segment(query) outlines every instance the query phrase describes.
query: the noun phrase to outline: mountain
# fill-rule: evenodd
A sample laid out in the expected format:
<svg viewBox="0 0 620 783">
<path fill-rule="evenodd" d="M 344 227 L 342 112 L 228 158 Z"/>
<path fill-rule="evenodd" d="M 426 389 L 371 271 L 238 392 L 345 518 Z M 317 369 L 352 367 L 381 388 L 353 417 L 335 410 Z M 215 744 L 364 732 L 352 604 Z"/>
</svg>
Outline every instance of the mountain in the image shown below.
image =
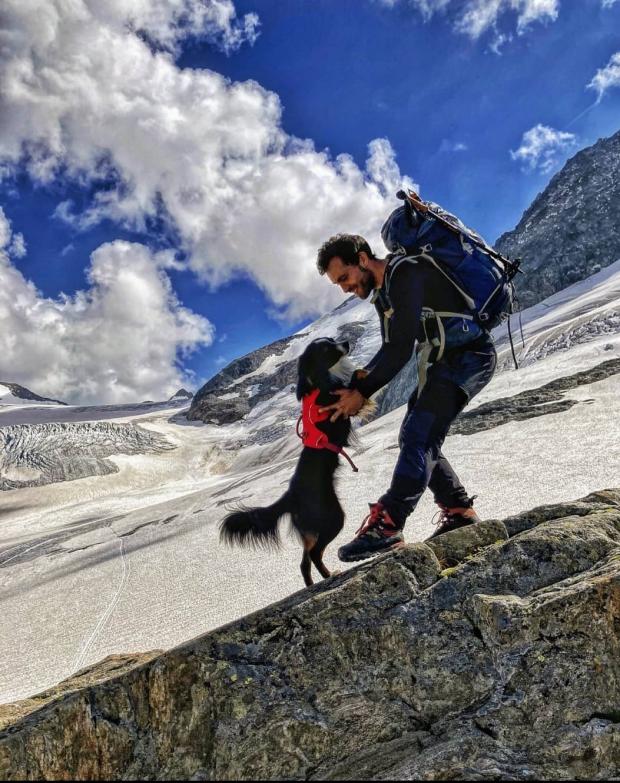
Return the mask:
<svg viewBox="0 0 620 783">
<path fill-rule="evenodd" d="M 0 381 L 0 405 L 5 404 L 24 404 L 24 402 L 43 402 L 52 403 L 60 405 L 67 405 L 67 403 L 58 400 L 42 397 L 32 392 L 28 389 L 18 384 Z"/>
<path fill-rule="evenodd" d="M 514 231 L 502 235 L 496 244 L 498 250 L 512 257 L 523 257 L 523 274 L 517 277 L 520 306 L 526 310 L 510 320 L 519 341 L 519 324 L 532 319 L 532 313 L 527 308 L 565 288 L 567 297 L 579 294 L 580 289 L 566 288 L 620 259 L 620 132 L 576 154 L 551 181 L 526 212 Z M 196 393 L 187 416 L 189 420 L 222 425 L 247 420 L 246 443 L 264 443 L 282 436 L 295 418 L 297 403 L 293 395 L 297 359 L 311 340 L 323 336 L 350 341 L 352 361 L 356 367 L 363 366 L 380 347 L 379 324 L 373 307 L 352 297 L 337 308 L 295 334 L 272 343 L 235 360 L 214 376 Z M 404 403 L 415 382 L 415 361 L 411 361 L 379 396 L 377 415 L 382 415 Z M 605 318 L 612 319 L 605 328 L 615 330 L 613 309 L 607 308 Z M 255 409 L 272 421 L 259 428 Z M 504 326 L 495 332 L 503 341 L 506 331 Z M 270 416 L 265 407 L 268 403 L 270 414 L 276 407 L 281 416 Z M 586 328 L 581 317 L 579 328 Z M 587 306 L 583 317 L 589 318 Z"/>
<path fill-rule="evenodd" d="M 523 259 L 522 269 L 524 274 L 518 276 L 517 281 L 522 306 L 527 307 L 586 277 L 620 258 L 620 131 L 609 138 L 601 139 L 593 145 L 580 151 L 564 165 L 526 211 L 515 229 L 502 235 L 495 244 L 496 249 L 510 257 Z"/>
<path fill-rule="evenodd" d="M 270 442 L 283 435 L 288 427 L 297 420 L 299 406 L 294 394 L 297 380 L 297 360 L 307 345 L 318 337 L 332 337 L 338 340 L 347 340 L 350 345 L 350 358 L 354 365 L 361 368 L 380 346 L 379 326 L 374 307 L 368 302 L 351 297 L 347 301 L 306 328 L 286 338 L 276 341 L 232 362 L 205 384 L 195 395 L 187 415 L 188 420 L 221 425 L 234 423 L 243 420 L 247 422 L 247 442 L 258 443 Z"/>
<path fill-rule="evenodd" d="M 191 420 L 221 425 L 243 422 L 243 443 L 247 445 L 271 443 L 291 431 L 299 413 L 299 405 L 294 394 L 297 359 L 312 339 L 325 336 L 349 340 L 352 367 L 362 367 L 380 347 L 380 327 L 375 308 L 367 302 L 352 297 L 333 311 L 292 336 L 266 346 L 235 361 L 211 379 L 195 396 L 187 416 Z M 620 260 L 585 280 L 576 283 L 542 303 L 527 309 L 510 320 L 518 361 L 526 365 L 543 356 L 607 333 L 614 334 L 620 330 Z M 416 367 L 414 357 L 378 396 L 377 416 L 382 416 L 405 403 L 416 383 Z M 500 366 L 508 369 L 513 364 L 506 324 L 494 331 Z M 227 441 L 224 428 L 221 441 Z M 236 434 L 235 446 L 241 442 Z M 520 345 L 522 329 L 524 345 Z"/>
<path fill-rule="evenodd" d="M 171 402 L 181 400 L 190 400 L 193 398 L 193 394 L 185 389 L 181 388 L 171 397 L 169 398 L 168 402 Z"/>
<path fill-rule="evenodd" d="M 386 776 L 440 777 L 484 757 L 490 777 L 515 776 L 516 746 L 529 748 L 524 775 L 556 777 L 609 775 L 610 748 L 617 749 L 616 670 L 617 650 L 606 634 L 615 593 L 616 495 L 594 508 L 590 493 L 617 485 L 620 456 L 620 260 L 525 310 L 511 325 L 520 369 L 513 369 L 506 327 L 496 330 L 500 370 L 455 424 L 442 448 L 476 500 L 485 552 L 434 552 L 443 569 L 426 582 L 413 561 L 381 560 L 354 571 L 337 561 L 337 546 L 351 539 L 372 502 L 387 489 L 398 453 L 398 432 L 413 379 L 406 368 L 380 401 L 383 415 L 357 429 L 358 443 L 350 452 L 361 472 L 354 473 L 342 462 L 336 487 L 347 519 L 341 536 L 324 554 L 328 568 L 345 572 L 326 584 L 300 592 L 300 543 L 283 529 L 279 552 L 229 549 L 219 543 L 219 522 L 231 506 L 270 504 L 285 491 L 301 450 L 295 427 L 300 408 L 293 391 L 297 358 L 311 339 L 326 335 L 350 340 L 352 367 L 364 365 L 380 345 L 379 321 L 371 304 L 352 298 L 296 334 L 233 362 L 196 396 L 189 421 L 185 398 L 160 403 L 78 407 L 34 403 L 0 405 L 0 562 L 3 621 L 0 625 L 0 702 L 13 702 L 51 688 L 45 697 L 1 709 L 0 727 L 0 778 L 11 774 L 54 775 L 57 730 L 84 729 L 84 747 L 94 749 L 86 763 L 117 763 L 122 746 L 137 764 L 156 758 L 163 775 L 184 777 L 196 746 L 212 748 L 217 768 L 191 769 L 198 779 L 255 759 L 260 773 L 275 759 L 311 775 L 315 747 L 328 754 L 334 777 L 364 770 L 340 768 L 321 726 L 363 720 L 346 737 L 369 737 L 367 763 L 374 764 L 377 734 L 396 765 Z M 431 532 L 436 506 L 426 492 L 404 530 L 416 559 Z M 265 708 L 265 725 L 292 744 L 253 744 L 257 705 Z M 431 642 L 423 671 L 410 667 L 405 641 L 423 654 L 426 641 Z M 539 740 L 524 728 L 533 717 L 544 730 Z M 49 743 L 42 745 L 39 718 L 49 718 Z M 61 758 L 66 773 L 75 758 L 72 745 Z M 409 767 L 412 746 L 427 766 Z M 119 680 L 128 659 L 140 664 Z M 381 719 L 367 723 L 369 705 Z M 57 691 L 56 683 L 84 671 Z M 264 701 L 264 684 L 277 701 Z M 163 656 L 139 652 L 171 649 Z M 584 631 L 583 618 L 595 618 Z"/>
</svg>

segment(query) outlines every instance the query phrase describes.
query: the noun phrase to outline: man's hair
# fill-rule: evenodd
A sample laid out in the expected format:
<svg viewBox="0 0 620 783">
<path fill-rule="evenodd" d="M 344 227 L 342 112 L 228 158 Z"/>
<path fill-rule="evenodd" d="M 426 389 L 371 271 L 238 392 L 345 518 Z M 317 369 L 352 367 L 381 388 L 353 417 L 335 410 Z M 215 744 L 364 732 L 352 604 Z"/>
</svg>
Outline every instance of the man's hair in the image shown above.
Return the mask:
<svg viewBox="0 0 620 783">
<path fill-rule="evenodd" d="M 317 257 L 317 267 L 320 274 L 324 275 L 331 260 L 337 256 L 341 258 L 344 264 L 349 265 L 359 265 L 359 252 L 364 251 L 370 258 L 374 259 L 375 257 L 367 241 L 361 235 L 346 234 L 342 233 L 331 237 L 320 247 Z"/>
</svg>

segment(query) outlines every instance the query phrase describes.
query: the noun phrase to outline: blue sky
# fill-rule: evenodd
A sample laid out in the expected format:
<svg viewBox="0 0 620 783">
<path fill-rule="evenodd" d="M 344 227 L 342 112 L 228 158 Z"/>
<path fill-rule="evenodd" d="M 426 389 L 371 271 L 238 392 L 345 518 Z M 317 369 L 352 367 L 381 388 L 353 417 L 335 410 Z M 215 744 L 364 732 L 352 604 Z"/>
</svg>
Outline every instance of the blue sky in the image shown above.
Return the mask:
<svg viewBox="0 0 620 783">
<path fill-rule="evenodd" d="M 58 0 L 37 0 L 27 13 L 18 0 L 9 0 L 3 39 L 7 55 L 1 68 L 0 220 L 0 377 L 73 402 L 113 402 L 162 397 L 184 384 L 196 389 L 226 362 L 297 329 L 341 300 L 314 270 L 314 254 L 319 243 L 337 230 L 366 233 L 375 245 L 381 220 L 396 203 L 393 194 L 405 177 L 419 185 L 423 196 L 441 203 L 491 240 L 515 226 L 525 208 L 572 153 L 620 129 L 620 3 L 607 0 L 292 0 L 148 0 L 102 5 L 85 0 L 80 14 L 71 12 Z"/>
</svg>

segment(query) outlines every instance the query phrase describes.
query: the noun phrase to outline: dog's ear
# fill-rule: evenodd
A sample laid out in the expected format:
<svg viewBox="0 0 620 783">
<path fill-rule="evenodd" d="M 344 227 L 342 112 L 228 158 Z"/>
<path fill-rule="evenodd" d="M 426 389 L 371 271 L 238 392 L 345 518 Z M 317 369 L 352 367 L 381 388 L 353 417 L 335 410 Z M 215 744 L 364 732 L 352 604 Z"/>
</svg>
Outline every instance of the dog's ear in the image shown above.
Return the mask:
<svg viewBox="0 0 620 783">
<path fill-rule="evenodd" d="M 312 352 L 305 352 L 300 358 L 298 362 L 298 379 L 296 393 L 297 399 L 301 400 L 303 396 L 315 389 L 318 388 L 322 391 L 327 391 L 331 389 L 332 385 L 332 381 L 328 370 L 317 365 L 316 358 Z"/>
<path fill-rule="evenodd" d="M 296 396 L 299 401 L 314 388 L 311 376 L 311 368 L 308 356 L 304 353 L 298 360 L 298 377 L 296 391 Z"/>
</svg>

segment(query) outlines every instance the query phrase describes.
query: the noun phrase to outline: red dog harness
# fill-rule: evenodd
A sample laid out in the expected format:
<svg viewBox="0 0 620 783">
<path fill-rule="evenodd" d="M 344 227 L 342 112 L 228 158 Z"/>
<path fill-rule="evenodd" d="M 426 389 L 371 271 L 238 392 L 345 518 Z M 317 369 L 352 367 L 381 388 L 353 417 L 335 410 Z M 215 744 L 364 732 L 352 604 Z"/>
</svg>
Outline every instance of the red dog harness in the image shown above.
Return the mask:
<svg viewBox="0 0 620 783">
<path fill-rule="evenodd" d="M 302 440 L 304 446 L 316 449 L 327 449 L 333 452 L 343 455 L 349 462 L 354 472 L 358 472 L 358 469 L 343 448 L 329 442 L 328 436 L 317 427 L 317 422 L 322 422 L 330 417 L 331 411 L 326 411 L 320 412 L 319 407 L 316 401 L 320 391 L 319 388 L 302 397 L 302 413 L 297 422 L 296 433 Z M 299 427 L 302 422 L 302 431 L 300 434 Z"/>
</svg>

